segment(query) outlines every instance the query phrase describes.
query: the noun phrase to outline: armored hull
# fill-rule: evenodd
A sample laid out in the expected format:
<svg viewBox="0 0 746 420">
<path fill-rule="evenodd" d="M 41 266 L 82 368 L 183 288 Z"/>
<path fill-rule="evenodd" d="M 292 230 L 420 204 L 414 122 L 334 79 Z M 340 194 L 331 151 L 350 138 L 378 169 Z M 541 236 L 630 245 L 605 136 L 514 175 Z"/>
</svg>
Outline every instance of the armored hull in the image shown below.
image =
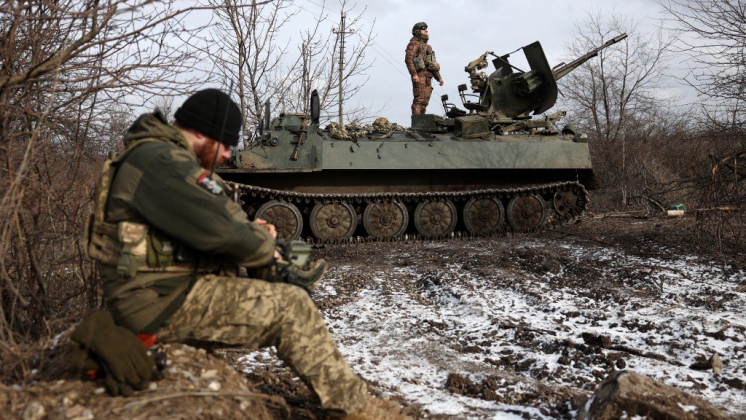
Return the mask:
<svg viewBox="0 0 746 420">
<path fill-rule="evenodd" d="M 378 120 L 369 127 L 346 130 L 333 124 L 325 129 L 319 127 L 319 99 L 315 91 L 311 96 L 310 115 L 282 114 L 271 121 L 268 103 L 258 136 L 248 142 L 248 147 L 234 153 L 231 164 L 219 171 L 225 179 L 233 182 L 235 200 L 241 200 L 250 215 L 274 223 L 283 239 L 309 238 L 319 242 L 341 242 L 353 240 L 394 240 L 412 237 L 435 238 L 491 235 L 509 231 L 533 231 L 567 221 L 582 214 L 588 202 L 586 189 L 594 187 L 592 165 L 586 136 L 576 132 L 570 123 L 560 130 L 557 125 L 566 112 L 545 113 L 555 104 L 558 94 L 557 81 L 608 47 L 625 39 L 627 34 L 622 34 L 568 63 L 550 67 L 539 41 L 522 48 L 531 70 L 523 71 L 509 63 L 509 54 L 498 56 L 488 51 L 466 65 L 473 94 L 468 92 L 466 83 L 457 87 L 464 110 L 448 102 L 447 94 L 441 97 L 446 118 L 433 115 L 412 115 L 412 129 L 407 129 Z M 488 56 L 493 56 L 494 71 L 489 75 L 478 70 L 489 68 Z"/>
<path fill-rule="evenodd" d="M 435 238 L 490 235 L 508 231 L 531 231 L 567 221 L 582 213 L 587 203 L 586 186 L 592 185 L 592 167 L 587 143 L 579 136 L 558 134 L 548 135 L 477 133 L 472 139 L 457 133 L 446 121 L 433 116 L 423 116 L 419 120 L 430 120 L 438 124 L 423 124 L 415 130 L 362 130 L 342 138 L 314 125 L 304 126 L 305 115 L 283 115 L 273 120 L 264 139 L 234 153 L 230 164 L 219 171 L 223 178 L 233 182 L 235 198 L 241 201 L 250 216 L 265 219 L 276 225 L 280 236 L 285 239 L 308 238 L 318 242 L 342 242 L 360 238 L 390 240 L 414 237 Z"/>
</svg>

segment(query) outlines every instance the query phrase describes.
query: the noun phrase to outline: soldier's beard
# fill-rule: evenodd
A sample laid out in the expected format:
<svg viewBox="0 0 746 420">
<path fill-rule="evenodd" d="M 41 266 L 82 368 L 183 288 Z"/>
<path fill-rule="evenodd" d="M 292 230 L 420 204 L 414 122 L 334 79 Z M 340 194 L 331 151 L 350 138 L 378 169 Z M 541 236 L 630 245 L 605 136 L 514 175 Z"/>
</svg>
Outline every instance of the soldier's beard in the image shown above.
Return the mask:
<svg viewBox="0 0 746 420">
<path fill-rule="evenodd" d="M 220 166 L 224 162 L 225 158 L 220 155 L 216 156 L 220 151 L 220 143 L 214 141 L 210 141 L 201 148 L 197 153 L 200 164 L 203 168 L 209 171 L 213 170 L 214 166 Z"/>
<path fill-rule="evenodd" d="M 418 37 L 424 42 L 428 42 L 429 38 L 429 35 L 427 34 L 420 34 Z"/>
</svg>

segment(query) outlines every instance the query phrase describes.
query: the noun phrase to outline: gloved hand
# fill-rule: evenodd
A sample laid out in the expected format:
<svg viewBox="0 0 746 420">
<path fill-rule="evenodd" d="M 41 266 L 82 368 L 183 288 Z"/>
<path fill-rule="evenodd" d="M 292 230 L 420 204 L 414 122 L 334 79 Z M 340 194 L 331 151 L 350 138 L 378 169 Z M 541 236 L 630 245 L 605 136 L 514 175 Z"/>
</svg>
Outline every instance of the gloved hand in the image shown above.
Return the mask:
<svg viewBox="0 0 746 420">
<path fill-rule="evenodd" d="M 73 353 L 73 366 L 82 370 L 93 366 L 93 362 L 97 363 L 105 375 L 105 385 L 109 393 L 114 396 L 119 395 L 127 396 L 132 395 L 133 389 L 142 389 L 153 376 L 156 366 L 154 361 L 148 354 L 144 346 L 132 332 L 115 324 L 109 312 L 101 310 L 95 312 L 84 318 L 71 334 L 71 339 L 81 345 L 82 353 Z"/>
<path fill-rule="evenodd" d="M 327 269 L 327 264 L 325 260 L 321 259 L 313 261 L 309 259 L 311 251 L 311 247 L 303 241 L 297 240 L 286 243 L 278 239 L 276 249 L 276 257 L 271 265 L 263 267 L 248 270 L 249 277 L 261 279 L 272 282 L 283 282 L 293 284 L 302 287 L 310 292 L 321 278 Z"/>
<path fill-rule="evenodd" d="M 75 372 L 83 374 L 90 375 L 90 372 L 95 372 L 100 371 L 101 367 L 97 360 L 87 350 L 82 347 L 78 346 L 69 354 L 68 359 Z M 95 380 L 95 377 L 90 378 Z"/>
<path fill-rule="evenodd" d="M 307 262 L 303 267 L 281 260 L 276 262 L 275 267 L 276 272 L 272 281 L 281 281 L 299 286 L 309 291 L 313 290 L 327 269 L 327 262 L 323 259 Z"/>
</svg>

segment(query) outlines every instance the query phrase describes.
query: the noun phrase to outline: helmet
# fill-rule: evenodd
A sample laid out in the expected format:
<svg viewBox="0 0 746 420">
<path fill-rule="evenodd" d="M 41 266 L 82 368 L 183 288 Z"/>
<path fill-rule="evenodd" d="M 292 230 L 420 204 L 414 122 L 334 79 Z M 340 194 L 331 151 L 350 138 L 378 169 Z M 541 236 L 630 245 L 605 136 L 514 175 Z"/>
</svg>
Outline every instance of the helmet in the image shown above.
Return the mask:
<svg viewBox="0 0 746 420">
<path fill-rule="evenodd" d="M 419 22 L 415 24 L 412 29 L 412 34 L 416 36 L 417 35 L 418 35 L 420 30 L 423 29 L 427 29 L 428 25 L 424 22 Z"/>
<path fill-rule="evenodd" d="M 578 131 L 575 125 L 571 123 L 569 123 L 564 126 L 562 130 L 562 134 L 565 135 L 570 134 L 574 135 L 579 132 Z"/>
</svg>

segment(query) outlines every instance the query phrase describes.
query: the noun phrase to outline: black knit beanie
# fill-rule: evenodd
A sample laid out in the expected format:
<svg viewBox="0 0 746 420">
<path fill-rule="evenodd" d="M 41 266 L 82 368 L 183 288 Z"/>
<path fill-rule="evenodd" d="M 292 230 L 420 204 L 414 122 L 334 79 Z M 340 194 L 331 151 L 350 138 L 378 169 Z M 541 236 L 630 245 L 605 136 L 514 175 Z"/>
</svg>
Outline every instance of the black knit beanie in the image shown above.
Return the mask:
<svg viewBox="0 0 746 420">
<path fill-rule="evenodd" d="M 180 125 L 194 129 L 215 140 L 226 145 L 235 147 L 238 143 L 241 124 L 241 112 L 237 104 L 225 93 L 217 89 L 210 88 L 199 91 L 190 96 L 176 112 L 174 116 L 176 120 Z"/>
</svg>

